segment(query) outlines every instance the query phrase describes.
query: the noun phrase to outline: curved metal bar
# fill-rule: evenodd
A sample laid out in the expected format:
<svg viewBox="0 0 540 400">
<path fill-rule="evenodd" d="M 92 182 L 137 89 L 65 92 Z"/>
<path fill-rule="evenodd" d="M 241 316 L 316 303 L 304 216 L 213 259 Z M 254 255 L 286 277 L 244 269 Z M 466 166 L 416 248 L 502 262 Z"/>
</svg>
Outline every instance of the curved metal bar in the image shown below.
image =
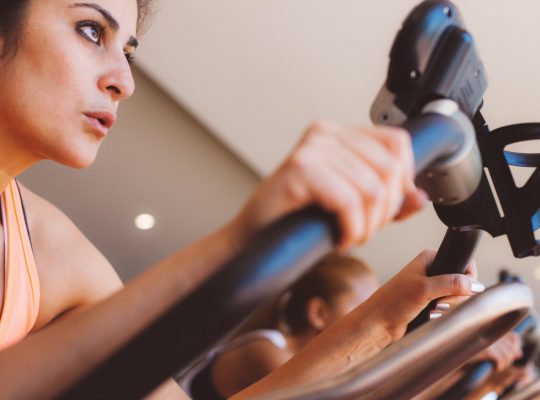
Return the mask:
<svg viewBox="0 0 540 400">
<path fill-rule="evenodd" d="M 200 287 L 113 354 L 99 366 L 62 394 L 61 399 L 94 399 L 106 396 L 114 398 L 135 399 L 143 397 L 170 375 L 189 366 L 203 354 L 222 340 L 261 304 L 277 293 L 309 268 L 312 263 L 332 249 L 338 237 L 337 227 L 333 217 L 316 206 L 287 216 L 269 227 L 253 238 L 245 249 Z M 435 116 L 430 112 L 430 125 L 418 123 L 411 134 L 417 175 L 434 162 L 451 156 L 456 149 L 462 150 L 458 143 L 469 143 L 464 138 L 472 128 L 462 129 L 465 122 L 457 123 L 453 117 L 442 114 Z M 457 247 L 453 253 L 459 253 L 463 250 Z M 465 175 L 463 181 L 469 180 Z"/>
<path fill-rule="evenodd" d="M 489 360 L 483 360 L 469 367 L 463 377 L 443 394 L 437 400 L 458 400 L 463 399 L 474 390 L 480 387 L 490 376 L 494 371 L 495 367 L 493 361 Z M 537 323 L 535 317 L 529 313 L 513 330 L 522 337 L 523 341 L 527 340 L 529 335 L 535 331 L 537 327 Z M 513 365 L 525 365 L 529 360 L 537 345 L 536 337 L 531 349 L 528 349 L 529 346 L 524 346 L 523 349 L 524 354 L 523 358 L 516 361 Z"/>
<path fill-rule="evenodd" d="M 438 396 L 438 400 L 461 400 L 478 388 L 489 378 L 494 371 L 495 365 L 492 360 L 485 359 L 467 367 L 465 373 L 456 383 L 446 390 L 443 394 Z M 531 312 L 512 330 L 521 337 L 523 356 L 514 362 L 514 366 L 524 366 L 535 356 L 538 345 L 538 325 L 536 316 Z M 508 283 L 515 282 L 522 282 L 521 277 L 511 274 L 505 270 L 499 272 L 499 282 L 504 282 Z M 505 388 L 504 393 L 510 393 L 514 389 L 515 383 Z"/>
<path fill-rule="evenodd" d="M 220 341 L 270 295 L 275 294 L 307 269 L 312 262 L 332 248 L 337 236 L 333 218 L 319 209 L 309 209 L 286 217 L 257 236 L 239 256 L 221 268 L 217 274 L 145 329 L 126 343 L 63 395 L 63 399 L 93 399 L 105 396 L 125 399 L 142 397 L 169 375 L 188 366 L 203 353 Z M 449 1 L 437 0 L 427 2 L 416 9 L 417 15 L 406 24 L 414 26 L 405 39 L 421 52 L 420 67 L 425 64 L 427 75 L 422 71 L 404 70 L 414 82 L 424 82 L 412 96 L 402 93 L 412 101 L 410 110 L 415 117 L 428 99 L 445 98 L 454 100 L 439 100 L 421 115 L 409 121 L 417 174 L 429 166 L 435 169 L 425 172 L 426 190 L 439 204 L 458 204 L 474 193 L 482 178 L 482 166 L 474 135 L 474 128 L 469 119 L 479 107 L 486 85 L 483 68 L 470 35 L 462 29 L 457 10 Z M 425 47 L 435 29 L 444 39 Z M 430 165 L 436 160 L 443 164 L 440 169 Z M 424 23 L 417 32 L 418 16 Z M 416 81 L 417 72 L 421 73 L 420 81 Z M 439 26 L 438 21 L 443 21 L 444 27 Z"/>
<path fill-rule="evenodd" d="M 534 303 L 530 289 L 521 283 L 510 283 L 496 286 L 462 304 L 446 316 L 424 325 L 363 364 L 353 368 L 333 378 L 324 381 L 283 390 L 256 399 L 258 400 L 299 399 L 311 400 L 326 399 L 365 399 L 390 400 L 409 399 L 460 365 L 473 355 L 489 345 L 515 326 L 527 313 Z"/>
</svg>

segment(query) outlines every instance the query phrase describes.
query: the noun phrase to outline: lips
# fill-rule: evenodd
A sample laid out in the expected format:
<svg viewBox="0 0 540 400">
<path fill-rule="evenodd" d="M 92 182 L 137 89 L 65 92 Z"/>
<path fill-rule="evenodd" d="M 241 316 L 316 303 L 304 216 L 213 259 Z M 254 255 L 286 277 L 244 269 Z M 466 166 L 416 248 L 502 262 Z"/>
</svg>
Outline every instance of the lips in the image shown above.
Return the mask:
<svg viewBox="0 0 540 400">
<path fill-rule="evenodd" d="M 98 134 L 102 135 L 106 135 L 109 129 L 113 126 L 116 121 L 116 116 L 114 113 L 106 112 L 89 112 L 84 114 L 85 116 L 92 127 Z"/>
<path fill-rule="evenodd" d="M 99 123 L 109 129 L 110 128 L 115 124 L 116 118 L 115 114 L 108 112 L 93 112 L 89 113 L 85 113 L 86 117 L 93 118 L 99 121 Z"/>
</svg>

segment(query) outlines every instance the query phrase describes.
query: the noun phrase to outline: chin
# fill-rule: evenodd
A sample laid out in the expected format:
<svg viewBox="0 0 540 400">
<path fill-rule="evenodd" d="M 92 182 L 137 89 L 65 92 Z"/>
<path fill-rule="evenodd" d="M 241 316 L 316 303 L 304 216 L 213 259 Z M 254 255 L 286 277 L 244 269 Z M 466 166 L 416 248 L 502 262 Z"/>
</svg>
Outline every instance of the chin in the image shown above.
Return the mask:
<svg viewBox="0 0 540 400">
<path fill-rule="evenodd" d="M 95 157 L 94 157 L 90 159 L 80 159 L 73 163 L 67 164 L 70 167 L 77 169 L 84 169 L 92 165 L 95 160 Z"/>
<path fill-rule="evenodd" d="M 90 146 L 83 146 L 83 148 L 72 148 L 57 157 L 51 158 L 51 160 L 72 168 L 79 169 L 83 169 L 88 167 L 92 165 L 96 158 L 99 147 L 94 145 L 91 149 Z"/>
</svg>

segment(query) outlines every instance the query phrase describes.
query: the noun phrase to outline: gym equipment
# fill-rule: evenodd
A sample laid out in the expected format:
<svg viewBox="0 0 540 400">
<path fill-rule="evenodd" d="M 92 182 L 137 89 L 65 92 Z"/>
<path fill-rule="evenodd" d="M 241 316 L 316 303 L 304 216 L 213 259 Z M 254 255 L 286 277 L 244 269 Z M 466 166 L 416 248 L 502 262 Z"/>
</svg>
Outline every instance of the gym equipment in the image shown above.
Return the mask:
<svg viewBox="0 0 540 400">
<path fill-rule="evenodd" d="M 256 398 L 259 400 L 276 400 L 280 399 L 299 400 L 319 400 L 326 399 L 391 400 L 410 399 L 451 371 L 506 332 L 526 315 L 533 302 L 531 292 L 525 285 L 518 283 L 508 283 L 493 287 L 463 303 L 445 317 L 433 321 L 420 327 L 366 362 L 339 375 L 320 382 L 287 389 Z"/>
<path fill-rule="evenodd" d="M 466 374 L 451 387 L 438 397 L 438 400 L 461 400 L 476 389 L 482 386 L 494 371 L 494 366 L 492 361 L 488 360 L 483 360 L 467 368 Z M 538 349 L 539 343 L 537 318 L 530 312 L 513 330 L 521 336 L 523 356 L 513 364 L 519 366 L 524 366 L 536 356 Z M 499 282 L 503 283 L 521 282 L 520 278 L 509 273 L 503 270 L 500 274 Z M 505 392 L 509 393 L 514 389 L 512 384 Z"/>
<path fill-rule="evenodd" d="M 516 189 L 508 165 L 538 166 L 540 156 L 506 152 L 503 148 L 511 143 L 540 137 L 540 124 L 521 124 L 490 131 L 479 112 L 487 81 L 471 35 L 465 30 L 457 8 L 448 1 L 428 0 L 416 7 L 405 21 L 392 50 L 388 79 L 374 105 L 372 114 L 376 122 L 404 126 L 411 133 L 418 184 L 428 192 L 441 219 L 449 228 L 429 274 L 463 270 L 474 251 L 482 229 L 494 236 L 507 235 L 515 255 L 519 257 L 540 254 L 540 248 L 533 232 L 540 224 L 539 204 L 540 173 L 535 172 L 525 186 Z M 260 232 L 244 250 L 224 266 L 204 284 L 162 316 L 62 395 L 61 399 L 141 398 L 174 372 L 187 367 L 202 354 L 222 340 L 260 304 L 279 292 L 302 273 L 317 259 L 332 249 L 339 235 L 333 216 L 316 207 L 311 207 L 285 217 Z M 490 171 L 504 214 L 500 214 L 483 168 Z M 414 325 L 425 320 L 425 313 Z M 488 340 L 498 339 L 494 333 Z"/>
<path fill-rule="evenodd" d="M 540 173 L 537 169 L 523 187 L 517 188 L 509 166 L 540 167 L 540 154 L 524 154 L 506 151 L 505 147 L 512 143 L 540 138 L 540 123 L 511 125 L 490 131 L 480 111 L 483 104 L 482 97 L 487 86 L 484 68 L 470 34 L 466 31 L 458 10 L 450 1 L 428 0 L 417 6 L 406 19 L 393 44 L 387 78 L 372 107 L 371 118 L 376 123 L 404 127 L 414 134 L 418 126 L 426 124 L 432 129 L 432 135 L 428 140 L 439 141 L 445 133 L 434 120 L 433 104 L 443 99 L 460 109 L 449 116 L 464 127 L 463 114 L 473 127 L 467 125 L 468 135 L 477 137 L 462 145 L 463 151 L 446 158 L 440 158 L 417 177 L 417 184 L 426 190 L 440 219 L 448 228 L 436 258 L 428 271 L 429 275 L 463 272 L 474 252 L 480 237 L 480 229 L 494 236 L 507 235 L 515 257 L 538 256 L 540 247 L 533 234 L 540 225 Z M 409 325 L 410 330 L 427 321 L 434 303 Z M 500 214 L 486 174 L 486 169 L 490 175 L 504 215 Z"/>
</svg>

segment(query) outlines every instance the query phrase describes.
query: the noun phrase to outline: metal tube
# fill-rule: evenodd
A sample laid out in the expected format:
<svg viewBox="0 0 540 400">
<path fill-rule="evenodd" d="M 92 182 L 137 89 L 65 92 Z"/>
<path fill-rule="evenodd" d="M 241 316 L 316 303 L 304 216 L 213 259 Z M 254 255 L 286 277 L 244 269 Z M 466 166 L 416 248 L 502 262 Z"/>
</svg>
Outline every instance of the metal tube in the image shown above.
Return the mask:
<svg viewBox="0 0 540 400">
<path fill-rule="evenodd" d="M 257 307 L 271 296 L 276 294 L 309 268 L 312 263 L 332 249 L 338 237 L 337 227 L 333 217 L 315 206 L 288 216 L 264 230 L 252 240 L 242 253 L 221 268 L 218 273 L 118 350 L 94 370 L 89 372 L 82 380 L 62 394 L 61 399 L 93 399 L 105 397 L 136 399 L 143 397 L 173 373 L 187 367 L 202 354 L 221 341 Z M 456 121 L 456 110 L 446 103 L 429 109 L 425 117 L 430 119 L 431 125 L 419 123 L 412 133 L 412 143 L 417 163 L 416 172 L 421 173 L 435 161 L 446 162 L 455 158 L 453 154 L 464 150 L 455 143 L 469 143 L 464 137 L 469 131 L 460 130 L 464 123 Z M 449 166 L 454 170 L 455 163 L 450 161 Z"/>
<path fill-rule="evenodd" d="M 493 287 L 463 303 L 444 317 L 424 325 L 364 363 L 337 376 L 311 384 L 283 390 L 257 398 L 257 400 L 281 400 L 366 399 L 389 400 L 409 399 L 460 365 L 473 355 L 495 341 L 519 322 L 533 305 L 534 301 L 530 289 L 521 283 L 509 283 Z"/>
</svg>

